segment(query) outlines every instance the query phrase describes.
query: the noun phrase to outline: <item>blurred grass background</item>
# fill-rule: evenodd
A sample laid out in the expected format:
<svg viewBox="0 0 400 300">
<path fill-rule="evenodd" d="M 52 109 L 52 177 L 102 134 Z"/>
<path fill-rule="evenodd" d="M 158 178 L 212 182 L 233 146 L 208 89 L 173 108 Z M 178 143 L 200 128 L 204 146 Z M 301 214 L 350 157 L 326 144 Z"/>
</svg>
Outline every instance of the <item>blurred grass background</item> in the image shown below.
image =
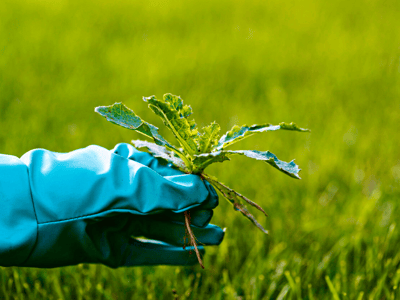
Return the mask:
<svg viewBox="0 0 400 300">
<path fill-rule="evenodd" d="M 302 127 L 312 129 L 311 133 L 273 132 L 247 139 L 233 148 L 269 150 L 286 162 L 294 158 L 302 170 L 302 180 L 297 181 L 261 163 L 238 157 L 227 163 L 210 167 L 207 171 L 263 206 L 270 216 L 267 220 L 255 212 L 260 221 L 272 233 L 267 237 L 222 200 L 211 222 L 228 229 L 222 246 L 209 248 L 205 260 L 206 269 L 161 266 L 153 267 L 111 269 L 96 265 L 83 265 L 54 269 L 0 268 L 0 298 L 5 299 L 173 299 L 172 288 L 184 299 L 399 299 L 400 265 L 399 197 L 400 169 L 399 141 L 400 93 L 400 6 L 397 0 L 343 1 L 294 0 L 285 2 L 277 0 L 164 1 L 20 0 L 1 0 L 0 8 L 0 152 L 19 156 L 35 147 L 65 152 L 95 144 L 111 149 L 115 144 L 142 137 L 137 134 L 110 124 L 94 112 L 94 107 L 122 101 L 146 120 L 162 128 L 161 122 L 147 108 L 141 97 L 171 92 L 179 95 L 192 106 L 197 124 L 203 126 L 216 120 L 224 132 L 236 124 L 295 122 Z"/>
</svg>

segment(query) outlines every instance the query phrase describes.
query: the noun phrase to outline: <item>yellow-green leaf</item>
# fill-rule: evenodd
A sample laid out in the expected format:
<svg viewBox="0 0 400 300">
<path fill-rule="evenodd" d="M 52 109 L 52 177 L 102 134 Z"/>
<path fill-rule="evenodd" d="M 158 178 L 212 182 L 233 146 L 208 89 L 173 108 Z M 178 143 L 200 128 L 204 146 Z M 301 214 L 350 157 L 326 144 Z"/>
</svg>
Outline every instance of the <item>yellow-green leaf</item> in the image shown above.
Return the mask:
<svg viewBox="0 0 400 300">
<path fill-rule="evenodd" d="M 261 160 L 269 164 L 275 168 L 288 175 L 294 178 L 300 179 L 298 174 L 300 170 L 298 166 L 292 161 L 288 163 L 280 160 L 274 154 L 269 151 L 245 150 L 222 150 L 219 151 L 197 155 L 193 161 L 196 170 L 203 170 L 210 164 L 218 162 L 222 162 L 226 160 L 230 160 L 229 156 L 234 155 L 244 155 L 250 158 Z"/>
<path fill-rule="evenodd" d="M 165 125 L 171 130 L 178 141 L 185 150 L 189 156 L 200 153 L 195 140 L 199 136 L 194 120 L 189 120 L 188 118 L 192 113 L 190 106 L 183 106 L 183 100 L 178 96 L 170 94 L 165 94 L 162 100 L 157 99 L 155 96 L 143 97 L 143 100 L 149 103 L 149 108 L 162 119 Z"/>
<path fill-rule="evenodd" d="M 220 131 L 220 126 L 215 121 L 208 126 L 204 127 L 202 130 L 202 132 L 196 141 L 200 150 L 200 153 L 206 153 L 210 152 L 212 148 L 218 144 L 219 133 Z"/>
<path fill-rule="evenodd" d="M 283 122 L 278 125 L 265 124 L 248 126 L 247 125 L 239 126 L 235 125 L 232 129 L 223 135 L 218 142 L 214 150 L 219 150 L 224 149 L 229 146 L 245 138 L 253 135 L 256 133 L 267 132 L 265 131 L 287 130 L 305 132 L 309 131 L 308 129 L 304 129 L 299 127 L 293 123 L 287 123 Z"/>
</svg>

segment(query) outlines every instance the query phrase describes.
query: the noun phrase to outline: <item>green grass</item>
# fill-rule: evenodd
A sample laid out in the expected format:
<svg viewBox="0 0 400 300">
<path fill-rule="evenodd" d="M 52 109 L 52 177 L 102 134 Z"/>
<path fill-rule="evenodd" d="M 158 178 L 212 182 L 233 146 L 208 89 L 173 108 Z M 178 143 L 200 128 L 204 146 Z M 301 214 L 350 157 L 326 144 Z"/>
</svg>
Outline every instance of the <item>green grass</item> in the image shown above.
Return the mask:
<svg viewBox="0 0 400 300">
<path fill-rule="evenodd" d="M 179 94 L 193 109 L 195 118 L 200 127 L 216 120 L 225 132 L 234 124 L 274 123 L 295 121 L 300 127 L 312 129 L 312 133 L 274 132 L 247 139 L 239 147 L 245 149 L 270 150 L 286 162 L 296 157 L 296 163 L 302 168 L 301 181 L 296 181 L 263 164 L 238 157 L 221 167 L 212 165 L 207 171 L 264 207 L 270 217 L 266 219 L 254 212 L 271 234 L 266 236 L 224 202 L 216 209 L 212 222 L 228 229 L 222 246 L 209 248 L 204 261 L 206 269 L 161 266 L 112 269 L 97 265 L 81 265 L 55 269 L 0 268 L 0 299 L 173 299 L 173 288 L 181 299 L 399 299 L 400 265 L 400 156 L 399 152 L 400 88 L 400 32 L 397 25 L 400 18 L 400 7 L 397 0 L 377 1 L 258 0 L 184 1 L 131 1 L 1 0 L 0 8 L 0 152 L 19 156 L 35 147 L 65 152 L 95 144 L 111 149 L 116 144 L 140 137 L 135 133 L 110 124 L 94 112 L 94 107 L 122 101 L 149 122 L 161 127 L 161 123 L 147 108 L 141 97 L 167 93 Z"/>
</svg>

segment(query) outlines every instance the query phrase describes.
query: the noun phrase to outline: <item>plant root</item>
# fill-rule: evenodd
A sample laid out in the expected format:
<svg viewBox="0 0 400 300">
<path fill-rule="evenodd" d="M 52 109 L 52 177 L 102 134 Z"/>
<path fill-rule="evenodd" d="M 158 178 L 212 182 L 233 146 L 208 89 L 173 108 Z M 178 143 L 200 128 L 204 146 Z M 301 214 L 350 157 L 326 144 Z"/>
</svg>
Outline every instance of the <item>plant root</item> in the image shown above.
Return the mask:
<svg viewBox="0 0 400 300">
<path fill-rule="evenodd" d="M 200 265 L 203 269 L 205 268 L 202 261 L 200 254 L 197 247 L 196 239 L 190 227 L 190 212 L 186 211 L 184 212 L 185 220 L 186 234 L 184 239 L 186 242 L 186 237 L 188 237 L 190 241 L 190 243 L 194 248 L 198 261 Z M 185 249 L 185 245 L 183 248 Z"/>
</svg>

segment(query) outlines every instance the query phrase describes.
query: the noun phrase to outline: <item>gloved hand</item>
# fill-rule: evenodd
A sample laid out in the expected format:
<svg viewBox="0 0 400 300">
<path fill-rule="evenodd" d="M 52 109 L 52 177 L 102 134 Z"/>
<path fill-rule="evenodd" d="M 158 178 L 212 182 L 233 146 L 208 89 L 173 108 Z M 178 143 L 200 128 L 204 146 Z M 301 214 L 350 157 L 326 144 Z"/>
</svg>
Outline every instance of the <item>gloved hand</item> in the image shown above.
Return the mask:
<svg viewBox="0 0 400 300">
<path fill-rule="evenodd" d="M 212 214 L 212 209 L 218 205 L 218 197 L 211 185 L 196 175 L 182 173 L 168 165 L 164 165 L 150 154 L 139 151 L 129 144 L 119 144 L 111 151 L 98 146 L 92 146 L 67 153 L 57 153 L 42 149 L 35 149 L 23 155 L 20 160 L 12 156 L 0 155 L 0 194 L 3 204 L 0 203 L 0 266 L 56 267 L 86 263 L 101 263 L 111 267 L 166 264 L 175 265 L 190 265 L 198 261 L 190 246 L 183 250 L 185 232 L 183 212 L 190 209 L 192 229 L 199 243 L 205 245 L 219 245 L 225 233 L 217 226 L 209 224 Z M 131 237 L 144 237 L 151 240 L 136 239 Z M 199 251 L 204 254 L 204 247 L 200 246 Z"/>
</svg>

